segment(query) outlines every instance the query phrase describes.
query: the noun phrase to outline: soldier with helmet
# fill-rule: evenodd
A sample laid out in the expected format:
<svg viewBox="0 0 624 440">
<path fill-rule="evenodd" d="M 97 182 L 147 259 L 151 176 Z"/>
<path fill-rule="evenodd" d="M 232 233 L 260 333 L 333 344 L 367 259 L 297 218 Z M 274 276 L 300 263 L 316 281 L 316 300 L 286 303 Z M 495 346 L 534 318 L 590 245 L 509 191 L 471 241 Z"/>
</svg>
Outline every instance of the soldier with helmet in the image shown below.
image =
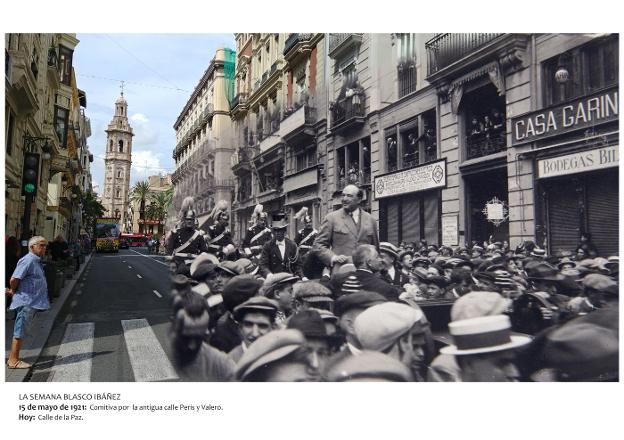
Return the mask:
<svg viewBox="0 0 624 440">
<path fill-rule="evenodd" d="M 213 220 L 214 224 L 208 228 L 206 239 L 208 243 L 208 252 L 214 254 L 221 260 L 234 260 L 238 259 L 238 252 L 233 243 L 231 231 L 229 227 L 228 203 L 224 200 L 220 200 L 217 204 L 209 216 Z"/>
<path fill-rule="evenodd" d="M 317 230 L 313 228 L 312 217 L 308 213 L 308 207 L 303 207 L 294 217 L 296 220 L 303 219 L 304 223 L 304 228 L 298 231 L 295 238 L 295 242 L 299 248 L 299 254 L 301 258 L 312 248 L 315 239 L 318 234 Z"/>
<path fill-rule="evenodd" d="M 267 226 L 267 213 L 263 211 L 263 206 L 259 203 L 255 208 L 252 217 L 254 224 L 252 227 L 248 228 L 244 239 L 242 245 L 245 256 L 250 259 L 259 258 L 260 254 L 265 243 L 271 240 L 272 236 L 271 231 Z"/>
<path fill-rule="evenodd" d="M 186 197 L 183 201 L 179 216 L 180 220 L 180 227 L 172 232 L 167 244 L 167 254 L 172 256 L 176 264 L 178 272 L 184 272 L 183 267 L 187 266 L 191 263 L 194 256 L 204 252 L 208 252 L 208 248 L 201 233 L 196 227 L 196 211 L 194 207 L 194 201 L 193 197 Z"/>
</svg>

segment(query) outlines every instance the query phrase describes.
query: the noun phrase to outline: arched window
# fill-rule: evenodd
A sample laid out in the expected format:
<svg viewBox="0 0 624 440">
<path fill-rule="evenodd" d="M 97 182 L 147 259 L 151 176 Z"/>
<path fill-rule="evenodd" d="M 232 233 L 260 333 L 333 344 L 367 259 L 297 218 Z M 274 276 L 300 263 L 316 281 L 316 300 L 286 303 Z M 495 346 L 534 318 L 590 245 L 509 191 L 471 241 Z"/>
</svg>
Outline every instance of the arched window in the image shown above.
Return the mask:
<svg viewBox="0 0 624 440">
<path fill-rule="evenodd" d="M 113 141 L 112 139 L 110 140 L 109 151 L 111 151 L 112 153 L 113 149 Z"/>
<path fill-rule="evenodd" d="M 119 152 L 122 153 L 123 153 L 124 146 L 123 144 L 123 140 L 119 140 Z"/>
</svg>

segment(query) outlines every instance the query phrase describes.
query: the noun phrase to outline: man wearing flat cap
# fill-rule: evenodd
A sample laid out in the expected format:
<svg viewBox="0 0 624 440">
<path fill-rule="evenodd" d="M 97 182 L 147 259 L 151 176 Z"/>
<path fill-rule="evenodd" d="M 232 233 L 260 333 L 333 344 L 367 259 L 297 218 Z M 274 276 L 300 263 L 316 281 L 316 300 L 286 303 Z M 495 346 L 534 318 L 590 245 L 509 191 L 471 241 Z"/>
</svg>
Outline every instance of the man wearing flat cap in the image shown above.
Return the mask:
<svg viewBox="0 0 624 440">
<path fill-rule="evenodd" d="M 421 309 L 394 302 L 386 302 L 369 308 L 362 312 L 355 320 L 354 324 L 355 334 L 363 349 L 376 351 L 384 353 L 398 360 L 410 369 L 416 381 L 425 381 L 427 366 L 426 359 L 427 333 L 428 324 Z"/>
<path fill-rule="evenodd" d="M 292 274 L 297 272 L 298 268 L 297 262 L 298 258 L 298 252 L 296 244 L 291 240 L 285 236 L 286 230 L 288 225 L 284 220 L 280 220 L 272 225 L 274 237 L 263 246 L 260 256 L 259 264 L 260 272 L 265 278 L 270 274 L 283 272 Z"/>
<path fill-rule="evenodd" d="M 227 354 L 236 362 L 238 362 L 247 349 L 255 340 L 273 330 L 278 307 L 275 301 L 262 296 L 254 296 L 234 308 L 233 317 L 238 324 L 242 342 Z"/>
<path fill-rule="evenodd" d="M 413 377 L 408 367 L 396 359 L 385 354 L 373 351 L 363 350 L 360 355 L 346 357 L 335 363 L 325 372 L 324 377 L 325 381 L 332 382 L 409 382 L 413 381 Z"/>
<path fill-rule="evenodd" d="M 613 308 L 617 309 L 619 304 L 619 291 L 618 284 L 609 277 L 601 274 L 588 274 L 582 279 L 583 294 L 571 299 L 567 305 L 568 311 L 575 315 L 583 315 L 602 308 Z"/>
<path fill-rule="evenodd" d="M 327 215 L 314 242 L 314 248 L 319 251 L 319 256 L 326 266 L 331 267 L 349 262 L 354 251 L 359 244 L 369 244 L 379 247 L 379 241 L 376 220 L 368 213 L 359 207 L 363 197 L 363 190 L 354 185 L 347 185 L 342 192 L 342 208 Z"/>
<path fill-rule="evenodd" d="M 405 280 L 398 265 L 399 253 L 398 248 L 391 243 L 387 242 L 380 242 L 379 249 L 379 254 L 383 262 L 382 277 L 385 281 L 399 288 L 405 283 L 409 282 L 409 278 Z"/>
<path fill-rule="evenodd" d="M 236 373 L 236 380 L 247 382 L 296 382 L 315 381 L 319 380 L 319 373 L 309 363 L 306 348 L 306 339 L 300 331 L 295 329 L 286 329 L 282 330 L 274 330 L 259 338 L 253 343 L 243 355 L 237 364 Z"/>
<path fill-rule="evenodd" d="M 328 366 L 346 357 L 360 354 L 361 350 L 361 346 L 355 333 L 354 323 L 357 317 L 368 308 L 378 304 L 386 303 L 387 299 L 376 292 L 362 291 L 358 292 L 344 295 L 337 299 L 335 303 L 334 310 L 335 314 L 338 318 L 338 324 L 345 339 L 345 343 L 339 352 L 333 355 L 328 362 Z"/>
<path fill-rule="evenodd" d="M 268 275 L 262 286 L 260 293 L 268 298 L 273 299 L 278 303 L 278 310 L 276 318 L 276 325 L 279 329 L 285 327 L 287 318 L 294 312 L 294 302 L 293 285 L 301 279 L 297 276 L 288 273 L 283 272 Z"/>
<path fill-rule="evenodd" d="M 238 323 L 234 318 L 233 313 L 236 307 L 256 295 L 263 283 L 250 275 L 237 275 L 230 280 L 226 285 L 222 293 L 223 302 L 227 312 L 219 318 L 215 330 L 210 339 L 210 345 L 227 353 L 229 352 L 242 342 L 241 336 Z"/>
</svg>

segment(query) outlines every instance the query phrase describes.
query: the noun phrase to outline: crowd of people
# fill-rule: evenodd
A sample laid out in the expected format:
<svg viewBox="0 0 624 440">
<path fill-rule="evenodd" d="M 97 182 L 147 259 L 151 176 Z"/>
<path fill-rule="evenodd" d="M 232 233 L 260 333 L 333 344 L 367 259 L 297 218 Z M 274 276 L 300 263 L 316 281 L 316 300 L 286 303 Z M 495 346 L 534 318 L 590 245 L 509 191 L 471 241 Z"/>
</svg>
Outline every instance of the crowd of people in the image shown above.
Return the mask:
<svg viewBox="0 0 624 440">
<path fill-rule="evenodd" d="M 230 240 L 226 210 L 214 212 L 215 225 L 204 235 L 196 228 L 192 200 L 185 204 L 179 229 L 169 236 L 167 247 L 173 265 L 172 326 L 174 352 L 182 379 L 193 381 L 349 381 L 372 380 L 407 381 L 618 381 L 618 256 L 600 257 L 586 234 L 576 249 L 551 256 L 533 242 L 525 242 L 511 250 L 507 242 L 488 241 L 464 247 L 438 246 L 424 242 L 395 244 L 378 241 L 376 221 L 359 207 L 363 192 L 351 184 L 343 190 L 343 208 L 328 214 L 318 232 L 305 211 L 297 215 L 306 225 L 293 240 L 285 237 L 286 222 L 274 221 L 270 229 L 260 207 L 239 251 Z"/>
</svg>

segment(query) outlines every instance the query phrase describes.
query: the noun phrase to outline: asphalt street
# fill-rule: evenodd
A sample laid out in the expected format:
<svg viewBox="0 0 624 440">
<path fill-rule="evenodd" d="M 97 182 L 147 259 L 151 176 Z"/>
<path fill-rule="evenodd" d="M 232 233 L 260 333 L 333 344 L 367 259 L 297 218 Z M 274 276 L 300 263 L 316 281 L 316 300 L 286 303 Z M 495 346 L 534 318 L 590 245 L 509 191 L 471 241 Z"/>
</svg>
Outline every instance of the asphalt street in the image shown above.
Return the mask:
<svg viewBox="0 0 624 440">
<path fill-rule="evenodd" d="M 170 285 L 168 267 L 162 256 L 148 255 L 146 248 L 121 249 L 117 254 L 95 254 L 58 316 L 46 345 L 30 377 L 30 381 L 93 382 L 157 381 L 170 381 L 178 378 L 172 363 L 169 339 L 170 321 L 170 306 L 169 297 Z"/>
</svg>

